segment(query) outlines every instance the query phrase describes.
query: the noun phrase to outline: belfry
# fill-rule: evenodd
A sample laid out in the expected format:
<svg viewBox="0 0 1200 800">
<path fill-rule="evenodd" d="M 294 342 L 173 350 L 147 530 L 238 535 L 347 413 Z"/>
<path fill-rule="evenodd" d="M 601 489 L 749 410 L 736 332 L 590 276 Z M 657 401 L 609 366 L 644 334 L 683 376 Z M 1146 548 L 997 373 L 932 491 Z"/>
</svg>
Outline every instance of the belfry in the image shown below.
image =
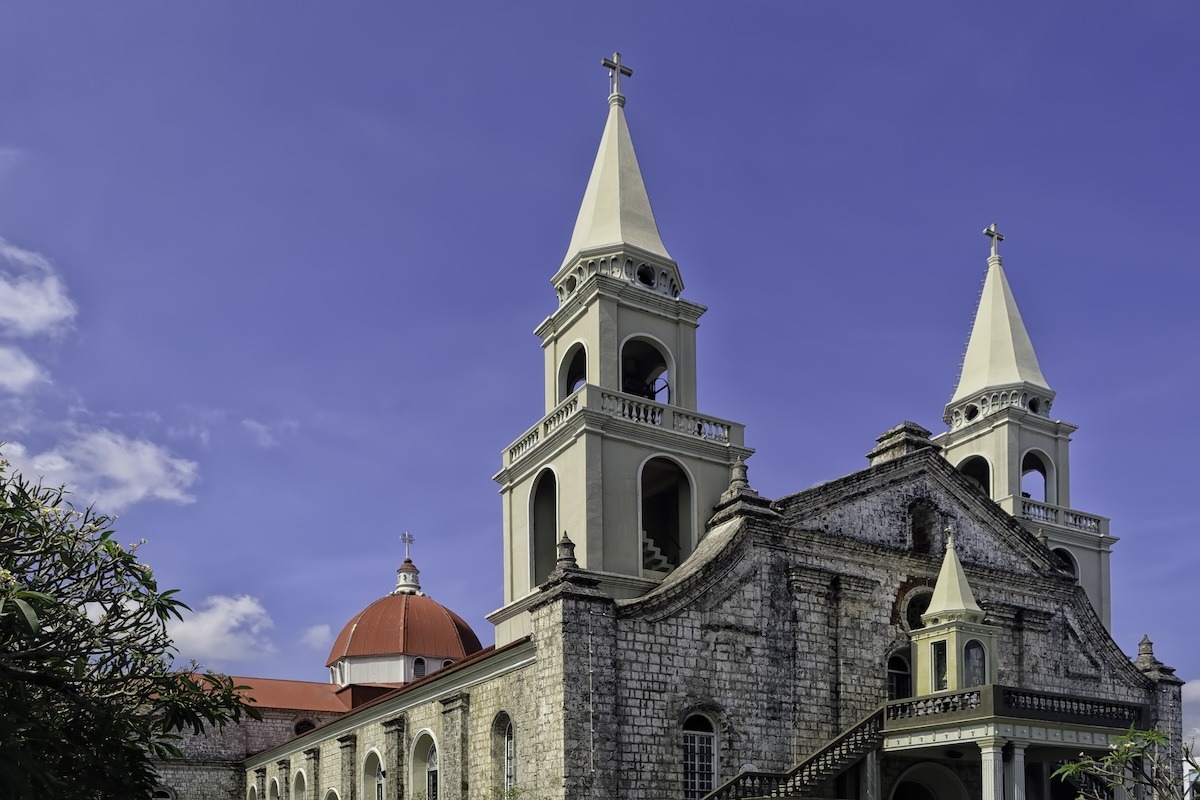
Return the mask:
<svg viewBox="0 0 1200 800">
<path fill-rule="evenodd" d="M 682 297 L 684 279 L 660 236 L 626 122 L 620 77 L 633 74 L 616 53 L 601 63 L 611 71 L 607 121 L 565 257 L 551 281 L 559 306 L 536 330 L 544 351 L 545 417 L 504 450 L 502 470 L 496 475 L 503 499 L 504 549 L 504 607 L 488 617 L 496 624 L 498 645 L 529 633 L 527 606 L 555 565 L 557 540 L 564 532 L 576 545 L 579 565 L 598 576 L 602 588 L 616 598 L 643 595 L 694 551 L 736 461 L 753 452 L 744 446 L 742 425 L 698 412 L 696 328 L 705 308 Z"/>
</svg>

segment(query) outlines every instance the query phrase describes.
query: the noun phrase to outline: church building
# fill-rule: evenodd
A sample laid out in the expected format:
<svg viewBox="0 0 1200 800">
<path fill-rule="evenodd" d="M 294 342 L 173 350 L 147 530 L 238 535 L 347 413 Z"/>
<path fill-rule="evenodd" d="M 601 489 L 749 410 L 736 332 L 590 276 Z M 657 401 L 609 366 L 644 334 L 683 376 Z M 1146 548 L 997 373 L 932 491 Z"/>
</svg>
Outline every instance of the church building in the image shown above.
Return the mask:
<svg viewBox="0 0 1200 800">
<path fill-rule="evenodd" d="M 187 761 L 163 764 L 161 797 L 182 800 L 480 800 L 484 798 L 670 800 L 803 797 L 855 800 L 1055 800 L 1075 797 L 1077 788 L 1050 777 L 1057 765 L 1134 728 L 1158 727 L 1180 744 L 1182 683 L 1143 640 L 1132 660 L 1110 636 L 1110 520 L 1071 506 L 1069 448 L 1076 426 L 1050 415 L 1057 397 L 1044 376 L 1003 268 L 999 229 L 987 228 L 986 278 L 958 381 L 938 435 L 905 421 L 879 436 L 862 470 L 780 498 L 763 497 L 752 486 L 744 425 L 704 413 L 697 392 L 697 327 L 706 307 L 684 296 L 685 271 L 671 256 L 657 227 L 626 120 L 622 79 L 633 72 L 612 55 L 607 118 L 567 253 L 550 275 L 553 309 L 535 329 L 544 353 L 544 415 L 503 450 L 497 475 L 502 504 L 503 606 L 490 614 L 495 644 L 485 648 L 463 620 L 425 594 L 411 558 L 399 568 L 395 589 L 349 620 L 329 655 L 330 684 L 245 679 L 265 718 L 189 743 Z"/>
</svg>

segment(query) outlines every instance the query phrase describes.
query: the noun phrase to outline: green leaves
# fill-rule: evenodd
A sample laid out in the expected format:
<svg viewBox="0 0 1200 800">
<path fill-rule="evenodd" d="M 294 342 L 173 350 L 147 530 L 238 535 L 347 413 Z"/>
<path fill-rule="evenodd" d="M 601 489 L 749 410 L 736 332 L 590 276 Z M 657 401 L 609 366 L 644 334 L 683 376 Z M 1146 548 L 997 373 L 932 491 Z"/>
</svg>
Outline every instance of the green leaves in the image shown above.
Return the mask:
<svg viewBox="0 0 1200 800">
<path fill-rule="evenodd" d="M 62 800 L 90 800 L 149 795 L 156 782 L 152 759 L 176 757 L 180 737 L 258 715 L 227 677 L 201 671 L 198 666 L 182 673 L 169 668 L 174 651 L 165 623 L 186 608 L 174 590 L 159 591 L 151 569 L 137 560 L 137 545 L 122 548 L 108 518 L 89 509 L 77 511 L 66 500 L 62 489 L 47 489 L 11 473 L 0 458 L 0 797 L 18 800 L 52 797 Z"/>
</svg>

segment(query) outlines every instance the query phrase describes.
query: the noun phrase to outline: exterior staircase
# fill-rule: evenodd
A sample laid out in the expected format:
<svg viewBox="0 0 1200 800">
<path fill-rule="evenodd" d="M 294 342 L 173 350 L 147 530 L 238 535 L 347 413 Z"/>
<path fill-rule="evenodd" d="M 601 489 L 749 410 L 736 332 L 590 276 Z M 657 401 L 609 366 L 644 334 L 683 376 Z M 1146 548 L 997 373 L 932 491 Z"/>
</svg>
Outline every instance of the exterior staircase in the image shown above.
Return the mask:
<svg viewBox="0 0 1200 800">
<path fill-rule="evenodd" d="M 703 800 L 744 800 L 748 798 L 799 798 L 814 797 L 812 793 L 828 781 L 833 779 L 882 744 L 884 709 L 882 706 L 869 716 L 831 741 L 787 773 L 744 772 L 714 790 Z"/>
</svg>

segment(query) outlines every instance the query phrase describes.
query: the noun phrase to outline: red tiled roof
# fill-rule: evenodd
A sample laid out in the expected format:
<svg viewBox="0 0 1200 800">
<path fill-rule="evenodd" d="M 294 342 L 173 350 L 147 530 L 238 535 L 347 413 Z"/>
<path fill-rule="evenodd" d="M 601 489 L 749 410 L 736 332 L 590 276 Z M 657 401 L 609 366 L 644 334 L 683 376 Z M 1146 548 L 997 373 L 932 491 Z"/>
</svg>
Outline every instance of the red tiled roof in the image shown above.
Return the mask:
<svg viewBox="0 0 1200 800">
<path fill-rule="evenodd" d="M 344 712 L 350 709 L 348 699 L 337 695 L 341 687 L 335 684 L 304 681 L 263 678 L 242 677 L 232 677 L 234 685 L 249 687 L 241 691 L 241 695 L 253 698 L 256 707 L 314 711 Z"/>
<path fill-rule="evenodd" d="M 327 667 L 345 657 L 407 654 L 439 659 L 461 659 L 482 649 L 478 638 L 464 620 L 428 596 L 402 593 L 388 595 L 372 603 L 348 622 L 335 641 L 327 661 Z"/>
</svg>

